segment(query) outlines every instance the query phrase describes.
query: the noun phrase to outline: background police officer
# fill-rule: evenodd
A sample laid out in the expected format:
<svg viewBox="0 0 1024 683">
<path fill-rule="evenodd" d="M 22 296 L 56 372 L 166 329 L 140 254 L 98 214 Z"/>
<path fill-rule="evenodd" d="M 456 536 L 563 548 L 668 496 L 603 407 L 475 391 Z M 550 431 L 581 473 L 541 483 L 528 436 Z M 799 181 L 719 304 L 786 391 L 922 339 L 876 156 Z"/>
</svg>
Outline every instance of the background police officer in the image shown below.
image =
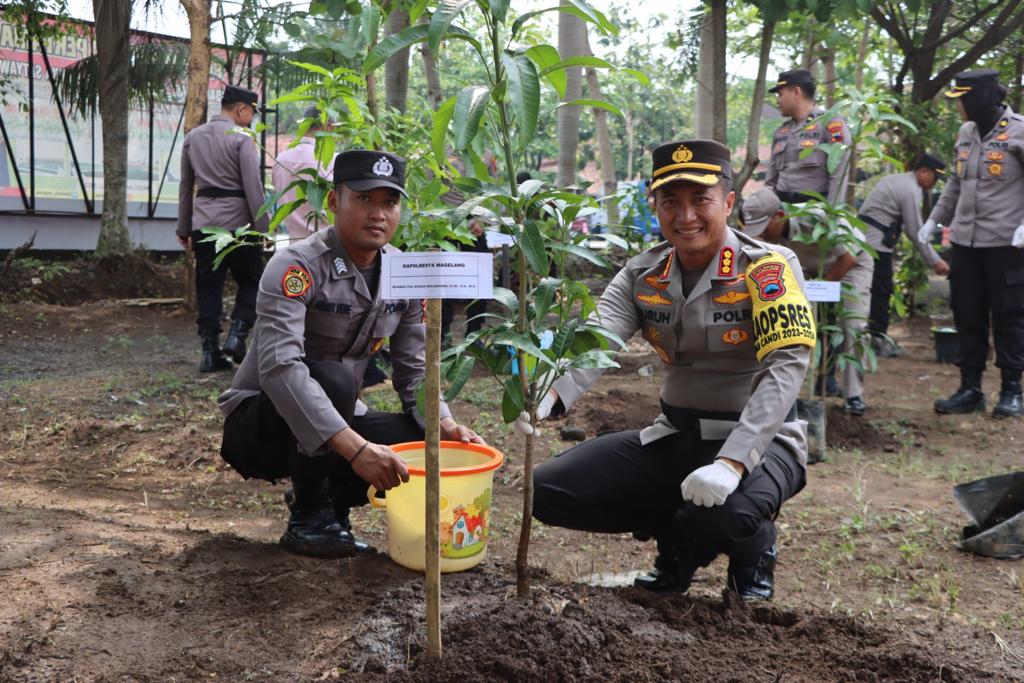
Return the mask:
<svg viewBox="0 0 1024 683">
<path fill-rule="evenodd" d="M 822 118 L 823 110 L 815 105 L 814 97 L 816 86 L 812 75 L 806 69 L 783 72 L 774 86 L 768 91 L 777 95 L 777 103 L 781 114 L 787 119 L 773 134 L 772 150 L 765 182 L 784 202 L 801 203 L 810 198 L 804 192 L 813 191 L 826 197 L 829 203 L 835 204 L 845 200 L 848 171 L 849 149 L 833 173 L 828 170 L 828 156 L 818 145 L 830 143 L 850 144 L 851 137 L 843 117 Z M 813 150 L 805 158 L 802 154 L 805 150 Z"/>
<path fill-rule="evenodd" d="M 691 140 L 664 144 L 653 150 L 653 190 L 662 233 L 667 241 L 631 259 L 601 294 L 598 322 L 626 340 L 640 329 L 666 366 L 661 392 L 662 412 L 646 430 L 603 434 L 540 465 L 535 472 L 534 517 L 547 524 L 595 532 L 634 532 L 658 539 L 656 571 L 637 580 L 637 585 L 657 591 L 687 590 L 695 570 L 723 552 L 729 556 L 728 586 L 746 599 L 770 599 L 773 593 L 776 531 L 773 521 L 783 502 L 800 490 L 805 482 L 806 446 L 804 427 L 792 410 L 809 361 L 815 335 L 796 257 L 784 247 L 769 247 L 726 226 L 733 202 L 729 149 L 714 141 Z M 556 407 L 568 409 L 599 376 L 600 370 L 575 370 L 559 379 L 540 405 L 539 418 Z"/>
<path fill-rule="evenodd" d="M 256 93 L 236 86 L 226 86 L 222 100 L 220 114 L 189 132 L 184 141 L 182 150 L 177 231 L 178 239 L 184 248 L 193 250 L 196 258 L 197 322 L 203 353 L 199 369 L 208 372 L 230 368 L 232 364 L 223 356 L 225 352 L 240 363 L 246 354 L 245 341 L 254 320 L 257 286 L 263 270 L 263 260 L 259 243 L 250 243 L 231 251 L 216 270 L 213 265 L 216 255 L 213 243 L 201 241 L 207 237 L 200 230 L 206 227 L 219 227 L 234 230 L 249 225 L 254 230 L 266 232 L 269 221 L 268 215 L 256 216 L 265 199 L 260 169 L 260 154 L 253 138 L 235 129 L 249 127 L 257 112 L 258 100 Z M 227 270 L 239 285 L 229 335 L 222 352 L 219 342 L 223 287 Z"/>
<path fill-rule="evenodd" d="M 409 479 L 404 461 L 387 445 L 423 439 L 423 424 L 414 410 L 425 364 L 425 331 L 422 300 L 384 300 L 379 285 L 381 254 L 400 251 L 389 244 L 399 223 L 404 185 L 404 160 L 390 153 L 359 150 L 339 154 L 334 165 L 334 188 L 327 201 L 335 216 L 333 229 L 323 230 L 274 254 L 260 280 L 252 345 L 228 389 L 218 399 L 225 421 L 221 455 L 244 476 L 272 480 L 291 476 L 293 487 L 290 520 L 280 543 L 293 552 L 320 557 L 342 557 L 367 549 L 350 533 L 349 507 L 365 504 L 369 484 L 384 492 Z M 405 412 L 393 414 L 368 410 L 357 397 L 369 358 L 389 337 L 394 385 Z M 442 402 L 441 434 L 444 439 L 483 443 L 471 430 L 456 423 Z"/>
<path fill-rule="evenodd" d="M 940 158 L 924 153 L 915 162 L 910 171 L 886 176 L 878 180 L 860 208 L 859 218 L 869 225 L 867 241 L 876 251 L 871 289 L 869 328 L 873 336 L 876 350 L 883 357 L 900 356 L 900 350 L 887 339 L 889 323 L 890 300 L 894 290 L 893 273 L 893 250 L 902 234 L 906 234 L 925 262 L 938 275 L 949 275 L 949 265 L 936 252 L 931 244 L 922 242 L 917 238 L 921 225 L 921 210 L 924 192 L 930 192 L 947 166 Z"/>
<path fill-rule="evenodd" d="M 858 357 L 863 368 L 867 357 L 857 348 L 867 340 L 859 340 L 866 328 L 874 261 L 868 252 L 850 243 L 838 243 L 826 254 L 823 264 L 818 243 L 799 238 L 809 238 L 813 232 L 815 220 L 822 221 L 827 218 L 818 210 L 812 210 L 813 216 L 787 216 L 777 195 L 768 188 L 764 188 L 745 198 L 741 215 L 744 234 L 784 245 L 796 253 L 806 277 L 816 278 L 820 273 L 823 280 L 845 283 L 842 293 L 843 318 L 839 321 L 843 334 L 843 353 Z M 841 388 L 844 399 L 843 410 L 849 414 L 861 417 L 866 411 L 863 371 L 848 361 L 843 368 Z M 855 241 L 863 243 L 865 239 L 861 231 L 843 221 L 843 228 Z"/>
<path fill-rule="evenodd" d="M 960 341 L 958 364 L 961 374 L 961 386 L 950 398 L 936 401 L 935 410 L 940 413 L 965 413 L 985 410 L 985 398 L 980 385 L 989 349 L 988 339 L 990 323 L 1002 381 L 999 400 L 992 413 L 996 417 L 1016 417 L 1023 414 L 1021 376 L 1024 369 L 1024 187 L 1024 118 L 1003 103 L 1007 90 L 998 83 L 996 70 L 961 72 L 946 97 L 955 99 L 965 123 L 961 126 L 954 150 L 954 171 L 920 235 L 921 242 L 930 241 L 938 224 L 951 224 L 952 254 L 950 268 L 951 302 Z"/>
</svg>

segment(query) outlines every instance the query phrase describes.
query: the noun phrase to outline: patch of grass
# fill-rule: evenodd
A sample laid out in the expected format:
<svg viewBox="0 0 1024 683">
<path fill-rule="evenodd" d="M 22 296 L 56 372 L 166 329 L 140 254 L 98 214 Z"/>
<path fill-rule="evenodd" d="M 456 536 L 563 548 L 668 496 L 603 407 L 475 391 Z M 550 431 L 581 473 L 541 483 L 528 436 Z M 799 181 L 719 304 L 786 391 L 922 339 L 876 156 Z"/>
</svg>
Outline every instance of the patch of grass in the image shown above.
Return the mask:
<svg viewBox="0 0 1024 683">
<path fill-rule="evenodd" d="M 126 353 L 132 349 L 133 345 L 131 338 L 124 334 L 108 336 L 101 348 L 101 353 L 108 355 L 112 355 Z"/>
<path fill-rule="evenodd" d="M 400 398 L 393 388 L 388 387 L 363 394 L 362 399 L 370 409 L 381 412 L 398 413 L 402 413 L 402 406 Z"/>
</svg>

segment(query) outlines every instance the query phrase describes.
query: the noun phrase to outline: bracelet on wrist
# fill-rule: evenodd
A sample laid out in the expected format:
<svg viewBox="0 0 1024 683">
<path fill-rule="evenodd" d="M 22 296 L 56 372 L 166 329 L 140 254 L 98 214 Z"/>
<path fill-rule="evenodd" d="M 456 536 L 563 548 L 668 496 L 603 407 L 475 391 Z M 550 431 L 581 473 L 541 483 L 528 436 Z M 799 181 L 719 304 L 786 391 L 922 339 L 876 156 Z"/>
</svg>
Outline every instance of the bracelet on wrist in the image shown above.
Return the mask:
<svg viewBox="0 0 1024 683">
<path fill-rule="evenodd" d="M 371 443 L 367 440 L 359 447 L 348 461 L 350 465 L 357 459 L 364 449 Z"/>
</svg>

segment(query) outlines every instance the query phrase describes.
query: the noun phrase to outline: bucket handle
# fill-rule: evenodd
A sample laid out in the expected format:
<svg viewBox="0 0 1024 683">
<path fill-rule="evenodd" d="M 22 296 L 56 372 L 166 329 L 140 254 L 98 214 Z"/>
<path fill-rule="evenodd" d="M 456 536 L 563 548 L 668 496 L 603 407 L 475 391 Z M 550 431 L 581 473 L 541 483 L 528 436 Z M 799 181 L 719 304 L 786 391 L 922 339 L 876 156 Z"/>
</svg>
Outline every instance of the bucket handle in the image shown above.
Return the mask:
<svg viewBox="0 0 1024 683">
<path fill-rule="evenodd" d="M 369 502 L 374 508 L 381 509 L 386 508 L 386 498 L 377 498 L 376 495 L 378 491 L 374 486 L 370 485 L 367 491 L 367 497 Z"/>
</svg>

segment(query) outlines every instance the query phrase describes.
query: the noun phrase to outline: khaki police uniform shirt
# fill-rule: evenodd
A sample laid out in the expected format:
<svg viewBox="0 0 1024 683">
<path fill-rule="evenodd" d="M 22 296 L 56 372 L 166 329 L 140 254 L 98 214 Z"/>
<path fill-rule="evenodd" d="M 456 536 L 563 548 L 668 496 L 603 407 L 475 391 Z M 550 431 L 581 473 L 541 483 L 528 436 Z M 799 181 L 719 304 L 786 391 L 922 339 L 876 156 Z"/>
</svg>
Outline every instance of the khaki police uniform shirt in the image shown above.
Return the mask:
<svg viewBox="0 0 1024 683">
<path fill-rule="evenodd" d="M 902 231 L 916 248 L 927 265 L 932 268 L 939 260 L 939 256 L 930 244 L 921 243 L 918 237 L 921 225 L 921 207 L 923 199 L 922 189 L 918 183 L 914 171 L 882 177 L 875 185 L 861 207 L 859 213 L 870 218 L 887 227 L 895 223 L 902 223 Z M 870 225 L 866 235 L 868 244 L 878 252 L 891 253 L 893 249 L 882 244 L 884 233 Z"/>
<path fill-rule="evenodd" d="M 308 455 L 318 452 L 329 438 L 348 426 L 317 382 L 311 378 L 303 359 L 344 361 L 360 383 L 371 354 L 389 339 L 392 365 L 392 382 L 405 410 L 414 409 L 425 366 L 425 338 L 424 309 L 422 299 L 384 300 L 379 291 L 373 296 L 337 238 L 334 228 L 327 228 L 276 253 L 268 263 L 260 282 L 251 346 L 228 389 L 217 400 L 225 418 L 246 398 L 265 392 Z M 441 418 L 452 415 L 442 400 Z M 382 252 L 399 253 L 398 248 L 386 245 Z M 355 414 L 364 414 L 367 408 L 359 402 Z"/>
<path fill-rule="evenodd" d="M 845 200 L 848 174 L 849 149 L 844 155 L 834 174 L 828 172 L 827 155 L 818 145 L 832 143 L 850 144 L 851 136 L 843 118 L 837 117 L 826 119 L 822 117 L 823 110 L 816 108 L 807 117 L 798 121 L 791 118 L 777 128 L 773 136 L 772 150 L 766 177 L 766 186 L 778 192 L 796 192 L 815 191 L 826 197 L 831 205 Z M 800 158 L 804 149 L 814 150 L 805 158 Z"/>
<path fill-rule="evenodd" d="M 870 254 L 864 249 L 850 249 L 842 245 L 836 245 L 826 254 L 822 265 L 822 256 L 816 243 L 796 240 L 799 235 L 812 235 L 813 225 L 794 217 L 790 217 L 786 234 L 782 243 L 793 250 L 803 268 L 804 277 L 808 279 L 817 279 L 820 271 L 823 275 L 832 267 L 840 256 L 849 253 L 856 257 L 856 263 L 844 275 L 840 281 L 849 285 L 841 294 L 847 309 L 857 312 L 863 308 L 865 313 L 870 299 L 874 262 Z M 866 241 L 863 232 L 844 222 L 845 227 L 859 240 Z M 824 219 L 824 212 L 814 211 L 820 219 Z"/>
<path fill-rule="evenodd" d="M 683 293 L 683 271 L 669 242 L 662 243 L 629 260 L 603 293 L 598 304 L 598 315 L 592 320 L 627 340 L 639 329 L 668 369 L 661 390 L 661 400 L 676 408 L 741 414 L 738 421 L 700 419 L 701 436 L 706 440 L 725 439 L 719 455 L 743 463 L 749 471 L 759 463 L 766 447 L 774 438 L 780 441 L 802 465 L 806 465 L 806 422 L 784 420 L 796 400 L 812 353 L 808 346 L 789 346 L 769 352 L 760 363 L 755 357 L 752 300 L 744 276 L 748 264 L 772 250 L 784 255 L 801 288 L 803 283 L 799 261 L 786 247 L 770 246 L 729 228 L 721 252 L 707 267 L 687 297 Z M 567 410 L 601 374 L 599 370 L 572 370 L 553 384 Z M 639 435 L 644 445 L 677 431 L 663 414 Z M 728 250 L 732 266 L 725 276 L 719 270 L 724 251 Z"/>
<path fill-rule="evenodd" d="M 969 121 L 961 125 L 954 151 L 954 167 L 946 186 L 930 217 L 936 224 L 952 225 L 951 242 L 966 247 L 991 247 L 1010 246 L 1013 233 L 1024 221 L 1024 118 L 1007 106 L 993 128 L 983 139 L 979 137 L 976 123 Z"/>
<path fill-rule="evenodd" d="M 265 199 L 260 169 L 260 154 L 254 140 L 245 133 L 232 131 L 237 127 L 230 117 L 219 115 L 188 133 L 182 147 L 177 230 L 178 236 L 188 236 L 192 231 L 210 227 L 237 229 L 251 224 L 251 229 L 266 232 L 269 224 L 269 215 L 256 216 Z M 245 197 L 195 197 L 195 191 L 204 188 L 214 188 L 245 191 Z"/>
</svg>

